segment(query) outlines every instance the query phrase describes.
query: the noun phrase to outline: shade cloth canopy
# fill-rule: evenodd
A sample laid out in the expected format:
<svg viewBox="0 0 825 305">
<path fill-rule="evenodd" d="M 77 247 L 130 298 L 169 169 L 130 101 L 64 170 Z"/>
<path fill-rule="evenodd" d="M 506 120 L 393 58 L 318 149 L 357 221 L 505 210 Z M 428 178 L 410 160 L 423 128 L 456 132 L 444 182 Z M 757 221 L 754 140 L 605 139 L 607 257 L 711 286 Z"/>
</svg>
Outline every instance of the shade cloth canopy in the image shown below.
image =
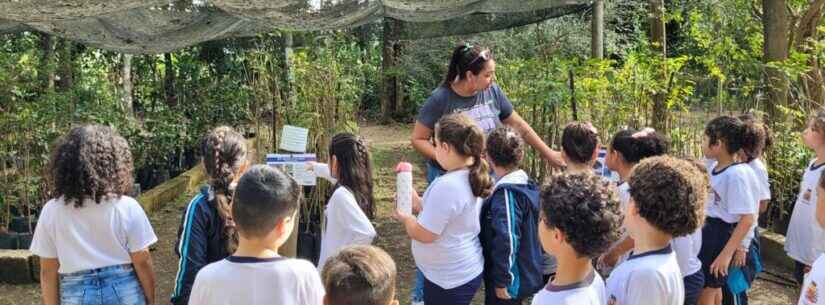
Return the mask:
<svg viewBox="0 0 825 305">
<path fill-rule="evenodd" d="M 206 41 L 234 37 L 248 37 L 276 29 L 304 31 L 336 29 L 357 26 L 389 17 L 400 20 L 399 39 L 414 39 L 490 31 L 528 24 L 580 11 L 589 7 L 591 0 L 193 0 L 186 1 L 132 0 L 0 0 L 0 33 L 10 33 L 33 30 L 49 33 L 101 48 L 127 53 L 145 54 L 169 52 Z"/>
</svg>

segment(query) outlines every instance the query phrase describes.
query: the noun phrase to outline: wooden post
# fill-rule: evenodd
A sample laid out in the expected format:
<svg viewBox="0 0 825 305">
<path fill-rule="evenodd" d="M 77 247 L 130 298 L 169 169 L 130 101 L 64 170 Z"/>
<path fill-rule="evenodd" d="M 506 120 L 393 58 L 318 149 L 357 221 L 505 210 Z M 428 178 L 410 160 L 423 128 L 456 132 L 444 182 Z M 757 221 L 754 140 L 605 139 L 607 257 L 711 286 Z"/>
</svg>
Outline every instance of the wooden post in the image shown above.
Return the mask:
<svg viewBox="0 0 825 305">
<path fill-rule="evenodd" d="M 591 27 L 591 58 L 604 59 L 604 0 L 596 0 L 593 5 L 593 11 Z"/>
<path fill-rule="evenodd" d="M 768 63 L 782 61 L 788 58 L 788 39 L 789 21 L 788 14 L 786 10 L 786 0 L 763 0 L 763 27 L 764 37 L 763 62 Z M 782 71 L 778 69 L 768 67 L 765 75 L 766 79 L 768 100 L 766 104 L 766 108 L 768 116 L 764 119 L 770 124 L 782 121 L 781 114 L 778 110 L 778 106 L 787 105 L 789 88 L 789 81 Z"/>
<path fill-rule="evenodd" d="M 650 0 L 649 6 L 651 45 L 653 49 L 661 55 L 662 62 L 660 72 L 658 79 L 663 81 L 667 79 L 668 74 L 667 67 L 667 62 L 666 32 L 664 18 L 664 5 L 663 0 Z M 652 127 L 665 133 L 667 132 L 668 124 L 668 111 L 666 102 L 667 92 L 660 90 L 655 93 L 653 97 L 652 122 Z"/>
</svg>

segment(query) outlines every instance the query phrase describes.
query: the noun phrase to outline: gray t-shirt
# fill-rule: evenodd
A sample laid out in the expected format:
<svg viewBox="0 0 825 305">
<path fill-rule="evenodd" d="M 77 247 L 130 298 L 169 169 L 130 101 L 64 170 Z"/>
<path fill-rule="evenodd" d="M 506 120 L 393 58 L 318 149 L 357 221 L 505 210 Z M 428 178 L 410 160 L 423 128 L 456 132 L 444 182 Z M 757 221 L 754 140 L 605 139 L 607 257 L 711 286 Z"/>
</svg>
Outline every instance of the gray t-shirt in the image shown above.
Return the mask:
<svg viewBox="0 0 825 305">
<path fill-rule="evenodd" d="M 436 123 L 442 116 L 457 113 L 463 113 L 473 119 L 484 131 L 487 134 L 499 125 L 513 113 L 513 105 L 497 85 L 493 84 L 488 88 L 471 97 L 463 97 L 458 95 L 449 86 L 440 86 L 434 90 L 420 110 L 417 120 L 425 126 L 433 130 Z"/>
</svg>

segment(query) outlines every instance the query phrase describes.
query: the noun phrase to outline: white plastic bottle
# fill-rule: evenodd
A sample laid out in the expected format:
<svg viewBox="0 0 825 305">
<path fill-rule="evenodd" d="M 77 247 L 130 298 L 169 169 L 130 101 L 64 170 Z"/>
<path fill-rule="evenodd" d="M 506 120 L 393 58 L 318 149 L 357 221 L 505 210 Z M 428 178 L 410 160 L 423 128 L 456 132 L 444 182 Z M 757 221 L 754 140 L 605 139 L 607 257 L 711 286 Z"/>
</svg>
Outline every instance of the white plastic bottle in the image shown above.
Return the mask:
<svg viewBox="0 0 825 305">
<path fill-rule="evenodd" d="M 400 214 L 407 215 L 412 215 L 412 194 L 413 190 L 412 179 L 412 165 L 407 162 L 400 162 L 396 167 L 396 200 L 397 204 L 396 208 Z"/>
</svg>

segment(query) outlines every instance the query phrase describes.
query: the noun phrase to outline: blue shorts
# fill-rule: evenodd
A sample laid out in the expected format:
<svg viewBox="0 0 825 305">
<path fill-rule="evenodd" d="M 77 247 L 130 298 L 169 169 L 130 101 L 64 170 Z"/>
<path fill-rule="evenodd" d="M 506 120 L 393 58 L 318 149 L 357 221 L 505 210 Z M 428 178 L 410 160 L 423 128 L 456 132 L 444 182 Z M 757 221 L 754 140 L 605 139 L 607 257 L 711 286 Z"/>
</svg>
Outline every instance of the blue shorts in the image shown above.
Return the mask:
<svg viewBox="0 0 825 305">
<path fill-rule="evenodd" d="M 65 274 L 59 274 L 60 304 L 65 305 L 107 305 L 111 304 L 128 305 L 146 305 L 145 295 L 132 265 L 117 265 Z"/>
<path fill-rule="evenodd" d="M 693 305 L 697 304 L 699 298 L 704 287 L 704 277 L 703 272 L 700 270 L 692 274 L 684 277 L 683 278 L 685 296 L 683 305 Z"/>
<path fill-rule="evenodd" d="M 462 285 L 451 289 L 444 289 L 424 277 L 424 303 L 427 305 L 469 305 L 482 283 L 482 276 L 480 273 L 477 277 Z"/>
<path fill-rule="evenodd" d="M 715 288 L 721 288 L 727 283 L 727 275 L 723 276 L 718 276 L 711 274 L 710 267 L 722 251 L 729 240 L 737 223 L 727 223 L 718 218 L 711 217 L 707 217 L 704 225 L 702 229 L 702 243 L 698 257 L 702 264 L 702 270 L 705 281 L 704 287 Z"/>
</svg>

